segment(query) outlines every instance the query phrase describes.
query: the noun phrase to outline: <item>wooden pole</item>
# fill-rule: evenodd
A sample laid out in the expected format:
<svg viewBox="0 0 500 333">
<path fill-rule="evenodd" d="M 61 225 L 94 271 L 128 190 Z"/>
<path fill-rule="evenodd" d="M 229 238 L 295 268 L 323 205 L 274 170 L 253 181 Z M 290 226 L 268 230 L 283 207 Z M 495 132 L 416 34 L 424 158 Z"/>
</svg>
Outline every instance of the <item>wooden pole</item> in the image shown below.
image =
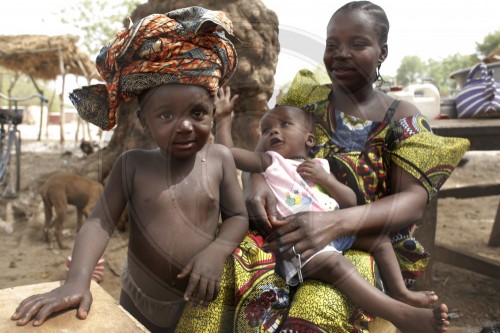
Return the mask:
<svg viewBox="0 0 500 333">
<path fill-rule="evenodd" d="M 39 131 L 37 141 L 40 141 L 41 139 L 42 127 L 43 111 L 43 107 L 44 103 L 42 99 L 40 102 L 40 120 Z M 38 93 L 42 96 L 44 96 L 43 90 L 41 90 L 35 80 L 32 75 L 29 75 L 30 78 Z"/>
<path fill-rule="evenodd" d="M 78 132 L 81 124 L 82 126 L 82 137 L 84 141 L 85 139 L 85 128 L 87 131 L 87 133 L 89 140 L 87 141 L 92 142 L 90 127 L 89 122 L 85 121 L 79 117 L 78 119 L 77 132 L 75 136 L 75 141 L 77 141 L 78 137 Z M 86 78 L 87 80 L 87 85 L 91 85 L 91 76 L 85 68 L 80 58 L 77 58 L 77 63 L 82 72 Z"/>
<path fill-rule="evenodd" d="M 52 94 L 47 107 L 47 115 L 45 120 L 44 118 L 45 130 L 45 139 L 48 139 L 49 133 L 49 122 L 50 110 L 54 108 L 53 107 L 55 99 L 55 92 L 56 94 L 55 88 L 53 91 L 52 89 Z"/>
<path fill-rule="evenodd" d="M 64 113 L 64 99 L 65 77 L 65 71 L 64 60 L 62 50 L 60 46 L 58 48 L 59 59 L 60 73 L 62 77 L 62 84 L 60 98 L 60 143 L 64 143 L 65 139 L 64 138 L 64 124 L 65 120 Z"/>
<path fill-rule="evenodd" d="M 41 137 L 42 131 L 43 121 L 44 113 L 43 106 L 44 102 L 42 100 L 40 103 L 40 119 L 39 130 L 38 134 L 37 141 L 41 141 Z"/>
<path fill-rule="evenodd" d="M 90 142 L 92 143 L 92 138 L 91 133 L 90 126 L 89 122 L 85 122 L 87 133 L 88 137 Z"/>
<path fill-rule="evenodd" d="M 499 202 L 493 226 L 488 244 L 491 247 L 496 247 L 500 246 L 500 202 Z"/>
</svg>

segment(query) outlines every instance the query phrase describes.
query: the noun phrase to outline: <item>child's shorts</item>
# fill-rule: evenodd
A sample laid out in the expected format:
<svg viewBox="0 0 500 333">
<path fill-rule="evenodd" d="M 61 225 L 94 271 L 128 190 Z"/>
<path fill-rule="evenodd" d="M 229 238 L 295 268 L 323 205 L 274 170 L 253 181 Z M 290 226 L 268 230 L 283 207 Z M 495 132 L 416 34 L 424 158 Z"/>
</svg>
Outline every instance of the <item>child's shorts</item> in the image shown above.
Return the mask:
<svg viewBox="0 0 500 333">
<path fill-rule="evenodd" d="M 164 301 L 158 300 L 147 295 L 140 289 L 132 278 L 128 269 L 127 265 L 125 265 L 121 276 L 122 289 L 130 298 L 141 314 L 153 324 L 160 327 L 169 327 L 173 319 L 179 317 L 184 308 L 186 302 L 182 298 L 178 301 Z"/>
</svg>

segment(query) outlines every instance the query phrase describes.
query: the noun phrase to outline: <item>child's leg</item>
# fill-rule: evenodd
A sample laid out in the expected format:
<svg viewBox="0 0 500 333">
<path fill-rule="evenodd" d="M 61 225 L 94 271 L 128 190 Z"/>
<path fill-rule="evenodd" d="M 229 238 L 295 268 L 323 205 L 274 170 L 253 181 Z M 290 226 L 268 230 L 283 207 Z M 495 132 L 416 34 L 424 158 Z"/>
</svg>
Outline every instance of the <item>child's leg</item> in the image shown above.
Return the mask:
<svg viewBox="0 0 500 333">
<path fill-rule="evenodd" d="M 356 304 L 372 314 L 383 318 L 390 321 L 403 332 L 408 333 L 417 333 L 446 332 L 449 323 L 447 320 L 447 309 L 446 305 L 442 304 L 434 310 L 417 308 L 398 301 L 388 296 L 367 282 L 358 272 L 353 264 L 340 254 L 333 252 L 324 252 L 318 254 L 306 264 L 302 271 L 306 277 L 331 283 L 341 291 Z"/>
<path fill-rule="evenodd" d="M 427 291 L 415 292 L 408 289 L 405 284 L 401 272 L 400 267 L 395 254 L 390 240 L 388 236 L 380 235 L 382 236 L 366 236 L 358 237 L 352 248 L 360 249 L 371 253 L 374 257 L 381 274 L 384 285 L 390 296 L 396 299 L 411 305 L 419 307 L 427 307 L 432 303 L 438 300 L 438 296 L 432 291 Z"/>
</svg>

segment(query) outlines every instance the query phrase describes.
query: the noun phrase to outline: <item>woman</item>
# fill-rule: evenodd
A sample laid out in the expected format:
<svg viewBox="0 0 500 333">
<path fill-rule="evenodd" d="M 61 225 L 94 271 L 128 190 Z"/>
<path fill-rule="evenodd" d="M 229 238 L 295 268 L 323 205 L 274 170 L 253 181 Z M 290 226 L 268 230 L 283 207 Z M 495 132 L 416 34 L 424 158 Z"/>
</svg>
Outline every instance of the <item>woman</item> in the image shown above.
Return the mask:
<svg viewBox="0 0 500 333">
<path fill-rule="evenodd" d="M 316 332 L 365 332 L 370 316 L 357 308 L 332 286 L 316 281 L 307 280 L 296 289 L 289 289 L 274 272 L 275 252 L 285 259 L 291 259 L 297 252 L 304 261 L 334 239 L 355 234 L 362 235 L 379 233 L 390 234 L 395 250 L 399 255 L 402 272 L 409 287 L 426 266 L 429 255 L 412 236 L 412 226 L 421 219 L 426 204 L 437 192 L 468 148 L 468 141 L 463 139 L 445 138 L 433 135 L 426 118 L 409 102 L 399 102 L 372 87 L 379 78 L 379 68 L 388 55 L 387 41 L 389 22 L 382 8 L 368 1 L 349 2 L 334 13 L 328 25 L 324 62 L 333 86 L 319 85 L 310 72 L 302 71 L 296 76 L 288 93 L 279 103 L 304 108 L 315 114 L 317 125 L 316 134 L 319 144 L 315 156 L 328 159 L 332 173 L 341 181 L 356 190 L 358 206 L 331 212 L 303 212 L 287 218 L 284 226 L 272 233 L 269 220 L 274 216 L 276 204 L 273 195 L 260 175 L 253 175 L 244 182 L 250 216 L 254 217 L 254 228 L 260 232 L 252 231 L 233 255 L 235 259 L 226 275 L 228 286 L 233 286 L 236 298 L 218 299 L 208 311 L 214 319 L 216 311 L 225 312 L 233 300 L 234 313 L 226 313 L 225 322 L 219 320 L 217 325 L 228 325 L 224 331 L 241 332 L 305 331 Z M 371 257 L 366 253 L 347 250 L 346 255 L 364 277 L 374 284 L 379 282 Z M 184 331 L 188 321 L 215 330 L 205 312 L 199 311 L 186 314 L 190 318 L 179 326 L 179 331 Z"/>
</svg>

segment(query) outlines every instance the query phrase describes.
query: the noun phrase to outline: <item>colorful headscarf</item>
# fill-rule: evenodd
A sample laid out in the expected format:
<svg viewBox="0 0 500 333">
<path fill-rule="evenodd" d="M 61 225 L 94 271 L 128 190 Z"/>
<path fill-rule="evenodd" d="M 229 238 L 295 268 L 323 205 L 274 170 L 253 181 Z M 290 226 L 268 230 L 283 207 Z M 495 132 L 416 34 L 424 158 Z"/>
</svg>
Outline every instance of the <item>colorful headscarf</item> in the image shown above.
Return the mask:
<svg viewBox="0 0 500 333">
<path fill-rule="evenodd" d="M 299 108 L 308 109 L 308 106 L 321 100 L 328 95 L 331 90 L 332 86 L 331 82 L 325 83 L 314 73 L 307 69 L 301 69 L 294 78 L 288 90 L 278 102 L 281 105 L 294 106 Z"/>
<path fill-rule="evenodd" d="M 226 14 L 220 11 L 211 11 L 201 7 L 195 6 L 172 11 L 165 14 L 152 14 L 137 22 L 130 28 L 120 31 L 110 44 L 102 48 L 96 59 L 96 68 L 106 84 L 93 85 L 74 90 L 70 95 L 70 99 L 83 119 L 92 123 L 105 130 L 111 129 L 116 123 L 116 114 L 118 106 L 123 102 L 129 101 L 131 97 L 137 96 L 143 91 L 163 84 L 174 83 L 198 85 L 204 87 L 214 97 L 219 87 L 225 84 L 234 72 L 237 64 L 237 58 L 234 46 L 225 36 L 223 31 L 216 30 L 220 25 L 227 33 L 232 34 L 232 23 Z"/>
</svg>

